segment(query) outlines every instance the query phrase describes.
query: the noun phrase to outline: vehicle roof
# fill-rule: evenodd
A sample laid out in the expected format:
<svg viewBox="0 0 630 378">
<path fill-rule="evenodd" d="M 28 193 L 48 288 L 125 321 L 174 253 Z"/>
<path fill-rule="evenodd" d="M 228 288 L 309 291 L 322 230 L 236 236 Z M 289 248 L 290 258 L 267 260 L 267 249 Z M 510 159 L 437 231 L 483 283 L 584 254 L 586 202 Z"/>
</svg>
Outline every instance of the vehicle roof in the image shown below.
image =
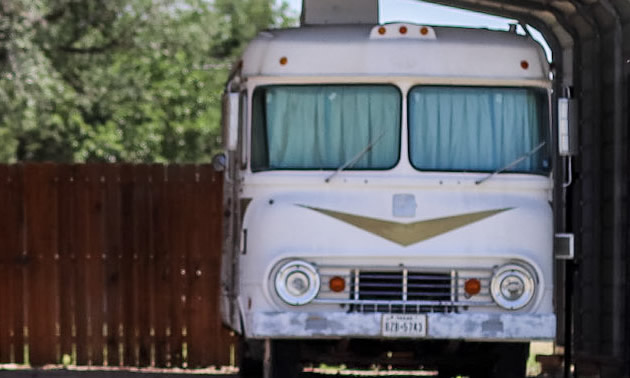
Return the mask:
<svg viewBox="0 0 630 378">
<path fill-rule="evenodd" d="M 361 25 L 305 26 L 297 28 L 273 30 L 262 32 L 250 43 L 243 56 L 243 75 L 248 76 L 388 76 L 392 75 L 411 76 L 478 78 L 549 80 L 548 64 L 541 46 L 529 37 L 510 32 L 481 29 L 446 27 L 424 27 L 429 31 L 424 37 L 417 33 L 423 26 L 406 23 L 383 24 L 387 32 L 383 36 L 376 32 L 381 25 Z M 405 26 L 408 31 L 405 35 L 400 34 L 400 26 Z"/>
</svg>

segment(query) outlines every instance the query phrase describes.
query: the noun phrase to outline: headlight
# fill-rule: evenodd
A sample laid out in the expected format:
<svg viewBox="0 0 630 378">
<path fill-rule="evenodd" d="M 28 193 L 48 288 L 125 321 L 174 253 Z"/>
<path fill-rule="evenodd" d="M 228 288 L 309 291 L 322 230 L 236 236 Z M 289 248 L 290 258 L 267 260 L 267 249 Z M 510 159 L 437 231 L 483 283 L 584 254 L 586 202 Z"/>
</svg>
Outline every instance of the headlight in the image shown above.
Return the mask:
<svg viewBox="0 0 630 378">
<path fill-rule="evenodd" d="M 493 277 L 491 283 L 491 294 L 495 302 L 500 306 L 506 309 L 515 310 L 522 308 L 528 304 L 534 296 L 535 290 L 535 283 L 533 275 L 530 271 L 522 266 L 514 264 L 509 264 L 498 268 Z"/>
<path fill-rule="evenodd" d="M 279 268 L 275 277 L 275 288 L 278 295 L 283 301 L 291 305 L 303 305 L 312 301 L 318 294 L 320 287 L 320 278 L 316 269 L 313 265 L 306 262 L 297 260 L 286 263 Z"/>
</svg>

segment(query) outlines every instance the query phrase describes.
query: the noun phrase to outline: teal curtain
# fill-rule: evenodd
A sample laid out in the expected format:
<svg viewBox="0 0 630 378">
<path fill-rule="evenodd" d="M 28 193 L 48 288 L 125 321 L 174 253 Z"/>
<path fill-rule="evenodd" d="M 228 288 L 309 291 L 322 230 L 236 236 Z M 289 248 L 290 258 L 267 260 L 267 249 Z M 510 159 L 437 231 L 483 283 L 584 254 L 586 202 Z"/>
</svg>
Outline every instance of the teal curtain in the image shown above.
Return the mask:
<svg viewBox="0 0 630 378">
<path fill-rule="evenodd" d="M 335 169 L 352 159 L 371 143 L 375 142 L 372 149 L 367 153 L 349 169 L 384 169 L 393 167 L 398 162 L 400 145 L 401 96 L 399 90 L 390 85 L 337 85 L 323 86 L 273 86 L 259 89 L 255 94 L 254 105 L 264 106 L 264 116 L 254 108 L 254 115 L 265 118 L 265 122 L 254 122 L 254 128 L 258 127 L 258 131 L 253 130 L 254 140 L 253 152 L 258 156 L 257 161 L 265 160 L 263 165 L 253 161 L 253 166 L 262 169 Z M 265 157 L 260 157 L 262 149 L 266 149 Z M 266 133 L 259 130 L 265 129 Z"/>
<path fill-rule="evenodd" d="M 409 93 L 409 115 L 410 161 L 416 168 L 426 170 L 469 171 L 492 171 L 504 167 L 537 147 L 545 139 L 546 117 L 543 113 L 544 94 L 533 89 L 511 88 L 441 87 L 415 87 Z M 547 148 L 543 148 L 508 171 L 515 172 L 529 172 L 544 171 L 548 169 Z"/>
</svg>

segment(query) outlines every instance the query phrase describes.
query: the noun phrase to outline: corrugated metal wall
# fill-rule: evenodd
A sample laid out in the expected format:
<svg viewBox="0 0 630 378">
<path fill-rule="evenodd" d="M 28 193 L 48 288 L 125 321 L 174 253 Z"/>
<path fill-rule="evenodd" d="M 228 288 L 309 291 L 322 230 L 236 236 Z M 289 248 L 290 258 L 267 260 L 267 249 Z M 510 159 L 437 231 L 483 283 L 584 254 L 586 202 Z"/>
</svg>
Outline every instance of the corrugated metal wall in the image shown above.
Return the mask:
<svg viewBox="0 0 630 378">
<path fill-rule="evenodd" d="M 579 376 L 599 374 L 603 377 L 627 376 L 629 347 L 628 328 L 628 257 L 628 128 L 627 107 L 628 65 L 624 58 L 629 56 L 627 34 L 624 55 L 623 29 L 628 30 L 628 20 L 624 20 L 619 10 L 610 2 L 601 1 L 580 5 L 582 19 L 588 21 L 588 25 L 578 25 L 580 53 L 575 69 L 579 76 L 576 96 L 580 101 L 581 110 L 580 135 L 580 152 L 577 158 L 576 181 L 572 189 L 572 224 L 577 237 L 577 254 L 574 283 L 574 340 L 576 371 Z"/>
</svg>

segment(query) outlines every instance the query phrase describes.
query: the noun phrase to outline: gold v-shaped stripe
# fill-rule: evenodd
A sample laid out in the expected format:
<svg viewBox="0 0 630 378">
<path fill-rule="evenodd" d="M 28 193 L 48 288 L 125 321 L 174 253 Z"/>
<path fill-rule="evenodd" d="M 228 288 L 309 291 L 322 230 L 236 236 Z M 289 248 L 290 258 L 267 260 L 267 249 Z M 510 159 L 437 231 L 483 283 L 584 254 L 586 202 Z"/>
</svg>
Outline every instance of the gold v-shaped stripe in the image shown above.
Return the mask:
<svg viewBox="0 0 630 378">
<path fill-rule="evenodd" d="M 513 208 L 507 208 L 461 214 L 460 215 L 424 220 L 411 223 L 401 223 L 345 213 L 301 205 L 297 205 L 329 216 L 357 227 L 368 232 L 375 234 L 400 245 L 407 246 L 437 236 L 497 214 Z"/>
</svg>

